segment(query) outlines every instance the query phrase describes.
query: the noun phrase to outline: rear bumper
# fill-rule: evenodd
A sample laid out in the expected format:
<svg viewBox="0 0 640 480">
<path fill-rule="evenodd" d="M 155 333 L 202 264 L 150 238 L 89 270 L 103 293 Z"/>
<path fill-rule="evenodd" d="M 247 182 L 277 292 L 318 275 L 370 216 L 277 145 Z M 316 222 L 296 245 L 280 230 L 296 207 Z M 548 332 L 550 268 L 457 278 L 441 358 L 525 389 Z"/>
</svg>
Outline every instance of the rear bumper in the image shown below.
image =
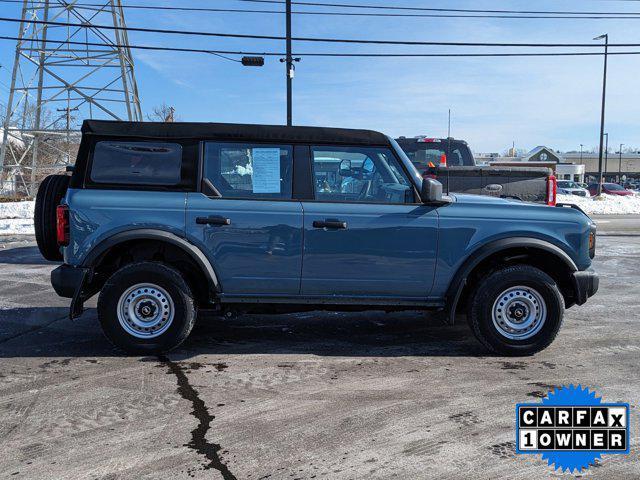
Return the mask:
<svg viewBox="0 0 640 480">
<path fill-rule="evenodd" d="M 88 270 L 87 268 L 75 267 L 64 264 L 51 271 L 51 282 L 54 289 L 59 296 L 67 298 L 73 298 L 76 293 L 82 285 Z"/>
<path fill-rule="evenodd" d="M 599 278 L 596 272 L 592 269 L 586 269 L 588 270 L 573 272 L 573 279 L 576 296 L 575 299 L 575 304 L 581 305 L 585 303 L 589 297 L 593 296 L 598 291 L 599 285 Z"/>
<path fill-rule="evenodd" d="M 59 296 L 68 298 L 72 298 L 69 314 L 70 319 L 74 319 L 82 314 L 84 301 L 90 297 L 90 283 L 92 276 L 92 272 L 90 268 L 75 267 L 64 264 L 52 271 L 51 276 L 51 282 L 54 289 Z"/>
</svg>

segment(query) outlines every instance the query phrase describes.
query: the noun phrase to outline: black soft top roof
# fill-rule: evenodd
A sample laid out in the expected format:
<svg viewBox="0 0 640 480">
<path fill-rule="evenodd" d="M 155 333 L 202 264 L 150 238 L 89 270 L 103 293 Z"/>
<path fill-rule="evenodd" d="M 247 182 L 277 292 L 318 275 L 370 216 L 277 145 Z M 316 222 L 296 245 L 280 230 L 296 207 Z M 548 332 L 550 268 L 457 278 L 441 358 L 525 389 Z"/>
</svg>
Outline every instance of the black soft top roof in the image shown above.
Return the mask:
<svg viewBox="0 0 640 480">
<path fill-rule="evenodd" d="M 197 139 L 279 142 L 300 143 L 341 144 L 388 146 L 390 142 L 386 135 L 379 132 L 368 130 L 317 127 L 260 125 L 254 124 L 206 123 L 175 122 L 171 123 L 110 121 L 97 120 L 84 120 L 82 127 L 82 133 L 113 137 L 141 137 L 163 139 Z"/>
</svg>

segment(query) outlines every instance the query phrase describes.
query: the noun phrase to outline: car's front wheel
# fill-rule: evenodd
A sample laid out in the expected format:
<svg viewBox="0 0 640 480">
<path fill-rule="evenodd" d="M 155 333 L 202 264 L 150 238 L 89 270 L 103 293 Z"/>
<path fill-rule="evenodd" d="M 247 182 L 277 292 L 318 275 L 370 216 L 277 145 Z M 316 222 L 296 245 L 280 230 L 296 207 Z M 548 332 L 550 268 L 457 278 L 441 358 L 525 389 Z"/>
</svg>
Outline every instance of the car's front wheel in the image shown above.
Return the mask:
<svg viewBox="0 0 640 480">
<path fill-rule="evenodd" d="M 141 262 L 128 265 L 115 272 L 107 281 L 101 290 L 98 301 L 98 316 L 104 333 L 113 344 L 129 353 L 138 354 L 162 353 L 176 347 L 184 341 L 192 329 L 196 318 L 196 310 L 191 290 L 180 273 L 168 265 L 152 262 Z"/>
<path fill-rule="evenodd" d="M 478 340 L 494 353 L 511 356 L 531 355 L 546 348 L 555 338 L 562 324 L 564 313 L 564 299 L 555 281 L 543 271 L 528 265 L 515 265 L 491 272 L 478 281 L 478 285 L 470 298 L 468 316 L 468 322 Z"/>
</svg>

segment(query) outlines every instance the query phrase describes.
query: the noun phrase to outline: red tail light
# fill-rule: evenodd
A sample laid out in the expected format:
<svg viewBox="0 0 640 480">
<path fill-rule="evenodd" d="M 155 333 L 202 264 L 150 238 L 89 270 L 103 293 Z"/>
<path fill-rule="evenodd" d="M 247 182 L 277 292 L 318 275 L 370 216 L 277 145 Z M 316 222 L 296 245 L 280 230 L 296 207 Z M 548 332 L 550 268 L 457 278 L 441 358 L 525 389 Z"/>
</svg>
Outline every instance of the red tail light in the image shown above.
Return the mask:
<svg viewBox="0 0 640 480">
<path fill-rule="evenodd" d="M 552 206 L 556 206 L 557 196 L 557 181 L 556 176 L 552 175 L 548 177 L 547 186 L 547 205 Z"/>
<path fill-rule="evenodd" d="M 69 215 L 68 205 L 60 205 L 57 207 L 56 214 L 57 223 L 56 228 L 56 234 L 57 242 L 59 246 L 67 246 L 70 240 Z"/>
</svg>

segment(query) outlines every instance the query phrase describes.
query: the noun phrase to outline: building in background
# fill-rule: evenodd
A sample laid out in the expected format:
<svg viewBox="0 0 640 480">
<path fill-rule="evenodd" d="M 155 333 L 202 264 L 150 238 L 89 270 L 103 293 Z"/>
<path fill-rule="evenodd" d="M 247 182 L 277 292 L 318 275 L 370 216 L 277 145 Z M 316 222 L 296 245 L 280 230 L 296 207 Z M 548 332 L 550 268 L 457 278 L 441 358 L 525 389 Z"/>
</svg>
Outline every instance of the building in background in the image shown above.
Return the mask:
<svg viewBox="0 0 640 480">
<path fill-rule="evenodd" d="M 493 154 L 478 155 L 476 159 L 478 163 L 482 163 L 504 167 L 511 166 L 517 167 L 522 166 L 525 162 L 527 167 L 544 167 L 552 169 L 557 178 L 563 180 L 572 180 L 578 182 L 585 182 L 585 165 L 577 164 L 567 159 L 561 154 L 550 148 L 545 146 L 537 146 L 526 154 L 514 156 L 500 156 Z M 515 149 L 510 149 L 509 153 L 515 151 Z"/>
<path fill-rule="evenodd" d="M 640 154 L 636 152 L 623 152 L 621 158 L 618 152 L 609 152 L 607 160 L 603 160 L 603 170 L 606 181 L 615 182 L 621 182 L 632 179 L 640 179 Z M 566 160 L 576 164 L 584 166 L 586 179 L 595 181 L 598 176 L 598 170 L 599 157 L 598 153 L 585 153 L 573 152 L 564 154 Z"/>
<path fill-rule="evenodd" d="M 537 166 L 551 168 L 558 179 L 589 183 L 597 180 L 599 169 L 599 157 L 598 153 L 577 152 L 561 153 L 545 146 L 537 146 L 526 154 L 512 155 L 516 148 L 508 148 L 506 156 L 496 153 L 476 154 L 476 163 L 483 164 L 505 166 L 521 166 L 526 162 L 529 167 Z M 627 181 L 640 179 L 640 152 L 623 152 L 621 157 L 619 152 L 610 152 L 603 160 L 603 168 L 605 181 L 619 183 Z"/>
</svg>

